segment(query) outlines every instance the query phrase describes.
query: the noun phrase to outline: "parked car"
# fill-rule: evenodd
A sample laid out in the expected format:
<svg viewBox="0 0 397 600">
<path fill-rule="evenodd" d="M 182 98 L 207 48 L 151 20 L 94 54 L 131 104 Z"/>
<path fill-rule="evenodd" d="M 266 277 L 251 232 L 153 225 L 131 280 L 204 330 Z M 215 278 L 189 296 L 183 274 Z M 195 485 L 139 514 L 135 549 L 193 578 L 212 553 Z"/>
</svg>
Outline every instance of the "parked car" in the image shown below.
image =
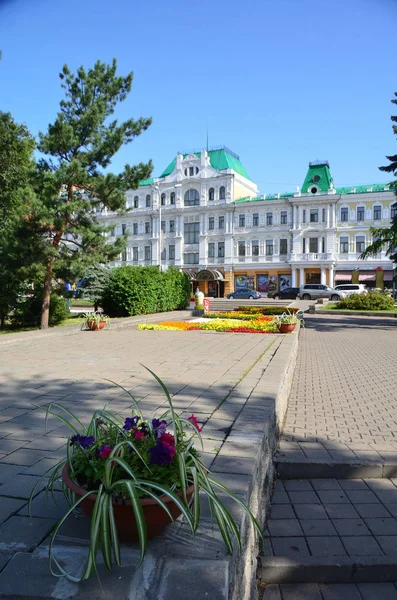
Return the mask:
<svg viewBox="0 0 397 600">
<path fill-rule="evenodd" d="M 349 296 L 353 294 L 367 294 L 368 292 L 365 285 L 363 284 L 343 284 L 339 285 L 337 285 L 334 289 L 338 291 L 344 292 L 347 296 Z"/>
<path fill-rule="evenodd" d="M 333 301 L 337 301 L 347 296 L 344 292 L 340 291 L 323 284 L 305 284 L 300 287 L 298 297 L 303 300 L 310 300 L 320 298 L 328 298 Z"/>
<path fill-rule="evenodd" d="M 261 294 L 254 290 L 246 288 L 242 288 L 240 289 L 228 294 L 227 297 L 229 299 L 259 299 L 261 298 Z"/>
<path fill-rule="evenodd" d="M 274 292 L 269 292 L 268 294 L 268 298 L 272 298 L 276 300 L 281 299 L 296 299 L 299 293 L 300 288 L 298 287 L 289 287 L 282 290 Z"/>
</svg>

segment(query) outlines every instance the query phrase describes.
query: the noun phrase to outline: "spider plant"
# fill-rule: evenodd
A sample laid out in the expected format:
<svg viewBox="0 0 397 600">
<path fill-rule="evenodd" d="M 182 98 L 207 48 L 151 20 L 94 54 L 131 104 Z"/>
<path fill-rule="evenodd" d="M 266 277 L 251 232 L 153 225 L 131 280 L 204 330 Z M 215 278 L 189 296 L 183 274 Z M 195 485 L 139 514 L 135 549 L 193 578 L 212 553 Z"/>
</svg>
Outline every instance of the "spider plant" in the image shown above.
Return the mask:
<svg viewBox="0 0 397 600">
<path fill-rule="evenodd" d="M 167 503 L 167 498 L 176 505 L 194 535 L 200 523 L 200 492 L 205 495 L 229 553 L 233 552 L 235 539 L 241 550 L 241 542 L 239 528 L 217 493 L 222 492 L 238 503 L 247 514 L 258 534 L 262 537 L 260 526 L 246 504 L 234 493 L 215 479 L 202 463 L 194 444 L 196 436 L 202 442 L 201 429 L 195 416 L 184 418 L 175 412 L 170 395 L 163 381 L 152 371 L 145 367 L 158 382 L 166 396 L 169 408 L 158 418 L 145 420 L 138 403 L 131 393 L 118 383 L 111 382 L 126 392 L 131 399 L 133 409 L 128 417 L 124 418 L 109 410 L 110 401 L 100 410 L 95 410 L 88 425 L 83 424 L 75 414 L 60 404 L 54 402 L 45 407 L 46 417 L 53 416 L 59 419 L 70 428 L 72 434 L 68 440 L 65 457 L 40 478 L 49 477 L 48 491 L 52 492 L 65 465 L 69 467 L 69 476 L 76 485 L 84 488 L 83 495 L 79 498 L 63 483 L 62 488 L 69 503 L 69 508 L 53 530 L 49 548 L 50 569 L 53 575 L 77 582 L 88 578 L 96 571 L 97 551 L 101 548 L 104 563 L 108 570 L 121 565 L 121 551 L 115 513 L 117 509 L 116 499 L 131 500 L 130 509 L 137 526 L 141 563 L 144 558 L 147 548 L 146 518 L 140 501 L 146 498 L 152 498 L 168 516 L 170 521 L 174 520 Z M 58 532 L 67 519 L 89 495 L 96 498 L 91 521 L 90 536 L 87 560 L 80 577 L 67 572 L 55 558 L 53 550 Z M 32 489 L 29 501 L 29 511 L 33 498 L 41 480 Z M 194 485 L 192 503 L 188 498 L 188 487 Z"/>
<path fill-rule="evenodd" d="M 102 313 L 94 312 L 88 312 L 83 314 L 83 320 L 81 324 L 81 329 L 83 330 L 87 329 L 91 329 L 92 324 L 95 324 L 98 329 L 100 324 L 105 321 L 106 325 L 105 326 L 109 326 L 110 318 Z"/>
</svg>

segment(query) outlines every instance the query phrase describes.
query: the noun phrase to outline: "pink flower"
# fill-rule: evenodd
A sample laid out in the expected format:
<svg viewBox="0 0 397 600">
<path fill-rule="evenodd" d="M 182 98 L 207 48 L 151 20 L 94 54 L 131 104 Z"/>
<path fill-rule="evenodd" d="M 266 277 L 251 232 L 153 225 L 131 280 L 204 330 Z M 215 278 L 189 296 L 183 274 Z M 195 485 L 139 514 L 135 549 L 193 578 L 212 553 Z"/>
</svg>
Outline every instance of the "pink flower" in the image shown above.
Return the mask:
<svg viewBox="0 0 397 600">
<path fill-rule="evenodd" d="M 139 440 L 138 441 L 142 439 L 145 435 L 143 432 L 137 430 L 134 432 L 135 440 Z"/>
<path fill-rule="evenodd" d="M 194 425 L 198 432 L 201 432 L 202 430 L 202 429 L 199 425 L 197 417 L 193 414 L 189 417 L 188 416 L 188 420 Z"/>
<path fill-rule="evenodd" d="M 160 441 L 170 446 L 174 447 L 175 445 L 175 441 L 174 436 L 168 433 L 164 433 L 159 440 Z"/>
<path fill-rule="evenodd" d="M 107 445 L 103 445 L 100 450 L 99 455 L 102 458 L 108 458 L 113 449 L 112 447 Z"/>
</svg>

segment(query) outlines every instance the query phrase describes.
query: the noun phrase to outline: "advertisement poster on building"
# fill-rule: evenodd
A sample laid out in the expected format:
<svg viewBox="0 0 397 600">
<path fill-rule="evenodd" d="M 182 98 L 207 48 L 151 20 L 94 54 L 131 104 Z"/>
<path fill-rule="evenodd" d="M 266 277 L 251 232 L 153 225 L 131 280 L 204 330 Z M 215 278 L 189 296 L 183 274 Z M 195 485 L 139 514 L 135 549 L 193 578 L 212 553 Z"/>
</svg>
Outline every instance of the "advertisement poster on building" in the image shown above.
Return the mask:
<svg viewBox="0 0 397 600">
<path fill-rule="evenodd" d="M 269 283 L 269 278 L 267 274 L 258 274 L 257 277 L 257 291 L 262 293 L 266 293 L 270 290 L 268 289 Z"/>
<path fill-rule="evenodd" d="M 291 275 L 286 275 L 282 274 L 284 275 L 279 275 L 279 291 L 282 291 L 287 288 L 291 287 Z"/>
<path fill-rule="evenodd" d="M 246 285 L 248 289 L 250 289 L 254 290 L 255 288 L 255 277 L 253 276 L 247 276 L 246 281 Z"/>
<path fill-rule="evenodd" d="M 245 275 L 238 275 L 240 276 L 235 276 L 235 289 L 236 291 L 247 287 L 247 276 Z"/>
<path fill-rule="evenodd" d="M 217 297 L 217 282 L 211 281 L 209 282 L 208 283 L 208 296 L 213 297 Z"/>
<path fill-rule="evenodd" d="M 268 292 L 273 292 L 277 291 L 277 275 L 271 275 L 270 277 L 269 275 Z"/>
</svg>

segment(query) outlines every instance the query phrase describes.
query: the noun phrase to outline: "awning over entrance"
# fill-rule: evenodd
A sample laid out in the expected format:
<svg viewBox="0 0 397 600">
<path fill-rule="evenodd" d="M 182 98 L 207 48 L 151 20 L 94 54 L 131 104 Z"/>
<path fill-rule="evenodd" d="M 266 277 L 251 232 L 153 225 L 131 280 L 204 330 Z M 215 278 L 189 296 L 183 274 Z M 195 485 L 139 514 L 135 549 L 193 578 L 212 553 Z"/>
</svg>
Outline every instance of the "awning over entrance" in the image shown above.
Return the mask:
<svg viewBox="0 0 397 600">
<path fill-rule="evenodd" d="M 183 272 L 187 274 L 189 278 L 189 279 L 193 281 L 197 279 L 197 273 L 195 270 L 191 269 L 184 269 Z"/>
<path fill-rule="evenodd" d="M 389 271 L 384 271 L 384 281 L 393 281 L 393 271 Z"/>
<path fill-rule="evenodd" d="M 222 273 L 216 270 L 212 269 L 203 269 L 197 273 L 196 280 L 199 281 L 224 281 L 224 278 Z"/>
<path fill-rule="evenodd" d="M 376 279 L 376 275 L 375 271 L 369 271 L 365 272 L 360 272 L 359 275 L 359 280 L 360 282 L 364 282 L 375 281 Z"/>
<path fill-rule="evenodd" d="M 351 282 L 352 276 L 352 272 L 350 271 L 336 271 L 335 274 L 335 281 L 340 281 Z"/>
</svg>

